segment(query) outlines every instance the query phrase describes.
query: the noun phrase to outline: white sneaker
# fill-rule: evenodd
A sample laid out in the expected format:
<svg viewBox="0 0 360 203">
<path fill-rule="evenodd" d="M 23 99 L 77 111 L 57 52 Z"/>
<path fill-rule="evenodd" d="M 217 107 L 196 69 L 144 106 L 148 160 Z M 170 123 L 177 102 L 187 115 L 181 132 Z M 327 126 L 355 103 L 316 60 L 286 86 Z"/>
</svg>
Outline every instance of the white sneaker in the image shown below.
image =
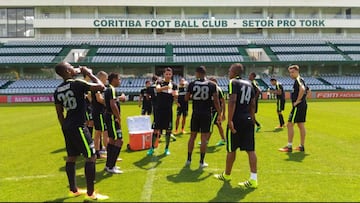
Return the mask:
<svg viewBox="0 0 360 203">
<path fill-rule="evenodd" d="M 123 172 L 124 171 L 120 170 L 120 168 L 116 166 L 114 166 L 114 167 L 110 169 L 109 167 L 105 167 L 105 169 L 104 170 L 109 173 L 116 174 L 122 174 Z"/>
<path fill-rule="evenodd" d="M 208 164 L 204 162 L 201 164 L 201 162 L 199 168 L 204 168 L 208 167 Z"/>
<path fill-rule="evenodd" d="M 185 164 L 185 166 L 190 166 L 191 162 L 192 161 L 187 160 Z"/>
</svg>

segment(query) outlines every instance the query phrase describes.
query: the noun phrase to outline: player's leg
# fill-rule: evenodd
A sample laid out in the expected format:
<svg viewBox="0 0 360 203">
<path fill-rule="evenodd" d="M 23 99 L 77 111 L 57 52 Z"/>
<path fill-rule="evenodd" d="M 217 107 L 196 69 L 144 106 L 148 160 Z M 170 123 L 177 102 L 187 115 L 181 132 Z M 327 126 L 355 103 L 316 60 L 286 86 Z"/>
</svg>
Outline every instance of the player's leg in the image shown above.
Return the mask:
<svg viewBox="0 0 360 203">
<path fill-rule="evenodd" d="M 247 151 L 249 163 L 250 169 L 250 178 L 247 180 L 243 182 L 239 182 L 238 185 L 243 188 L 257 188 L 258 185 L 257 180 L 257 157 L 255 151 Z"/>
<path fill-rule="evenodd" d="M 285 102 L 286 101 L 278 100 L 277 101 L 277 111 L 278 115 L 279 123 L 280 124 L 278 128 L 283 128 L 285 123 L 284 120 L 282 112 L 284 110 Z"/>
<path fill-rule="evenodd" d="M 221 123 L 216 123 L 215 125 L 217 126 L 221 139 L 216 145 L 219 146 L 224 145 L 226 144 L 226 140 L 224 135 L 224 131 L 222 126 Z"/>
<path fill-rule="evenodd" d="M 306 131 L 305 127 L 305 123 L 303 122 L 299 123 L 297 123 L 298 129 L 299 127 L 300 135 L 300 146 L 304 147 L 305 141 Z"/>
<path fill-rule="evenodd" d="M 73 194 L 75 194 L 71 196 L 77 196 L 76 171 L 76 160 L 78 155 L 79 157 L 80 153 L 78 147 L 81 143 L 80 134 L 78 130 L 76 128 L 75 130 L 69 129 L 63 129 L 63 132 L 65 140 L 67 155 L 66 163 L 65 165 L 65 169 L 69 185 L 69 195 Z"/>
<path fill-rule="evenodd" d="M 181 126 L 182 124 L 181 129 L 181 133 L 184 134 L 186 133 L 184 129 L 185 129 L 186 118 L 188 114 L 188 109 L 185 107 L 182 111 L 182 119 Z"/>
<path fill-rule="evenodd" d="M 180 107 L 177 107 L 177 115 L 175 125 L 175 132 L 173 133 L 177 134 L 178 133 L 178 129 L 180 121 L 181 114 Z"/>
<path fill-rule="evenodd" d="M 173 122 L 172 121 L 173 114 L 172 113 L 172 109 L 168 109 L 168 111 L 166 111 L 164 115 L 165 115 L 164 120 L 164 125 L 162 129 L 166 129 L 165 140 L 166 140 L 165 147 L 165 152 L 164 150 L 165 155 L 170 155 L 169 147 L 170 143 L 170 139 L 171 135 Z M 175 139 L 173 138 L 175 141 L 176 139 L 175 137 Z"/>
<path fill-rule="evenodd" d="M 292 152 L 292 143 L 294 135 L 294 121 L 296 117 L 297 111 L 297 107 L 293 107 L 290 113 L 287 125 L 288 142 L 287 146 L 284 147 L 279 149 L 279 151 L 284 152 Z"/>
<path fill-rule="evenodd" d="M 192 154 L 194 147 L 194 143 L 196 139 L 197 133 L 196 131 L 191 130 L 191 131 L 188 143 L 188 152 L 187 161 L 187 165 L 191 163 L 192 159 Z"/>
<path fill-rule="evenodd" d="M 211 113 L 207 115 L 202 115 L 200 121 L 201 142 L 200 149 L 200 168 L 203 168 L 208 166 L 208 164 L 204 162 L 207 146 L 207 141 L 209 138 L 211 129 L 212 121 L 212 117 Z"/>
<path fill-rule="evenodd" d="M 190 125 L 191 131 L 188 143 L 188 155 L 186 165 L 189 165 L 191 163 L 192 157 L 192 153 L 194 148 L 194 144 L 196 139 L 197 133 L 199 131 L 200 127 L 200 123 L 197 115 L 193 113 L 192 116 Z"/>
<path fill-rule="evenodd" d="M 208 166 L 208 164 L 204 162 L 205 155 L 206 153 L 207 145 L 207 141 L 210 135 L 210 132 L 207 132 L 203 133 L 202 131 L 201 135 L 201 139 L 200 152 L 200 168 L 203 168 Z"/>
<path fill-rule="evenodd" d="M 239 138 L 239 136 L 236 136 L 236 134 L 231 133 L 230 129 L 228 127 L 226 130 L 226 137 L 227 141 L 226 146 L 227 150 L 226 161 L 225 171 L 221 174 L 215 174 L 214 176 L 215 178 L 223 181 L 227 181 L 231 179 L 231 174 L 234 162 L 236 158 L 236 150 L 238 146 Z"/>
</svg>

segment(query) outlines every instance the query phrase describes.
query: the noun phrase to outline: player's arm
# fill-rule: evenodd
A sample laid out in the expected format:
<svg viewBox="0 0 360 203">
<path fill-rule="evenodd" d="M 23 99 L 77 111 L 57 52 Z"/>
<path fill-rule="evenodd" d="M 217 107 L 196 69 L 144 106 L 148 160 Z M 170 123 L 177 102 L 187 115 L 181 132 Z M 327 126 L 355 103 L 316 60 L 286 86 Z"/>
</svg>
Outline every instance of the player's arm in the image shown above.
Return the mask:
<svg viewBox="0 0 360 203">
<path fill-rule="evenodd" d="M 160 87 L 162 86 L 159 84 L 157 84 L 156 87 L 156 92 L 160 93 L 161 92 L 165 90 L 168 90 L 169 88 L 168 84 L 167 86 Z"/>
<path fill-rule="evenodd" d="M 63 125 L 65 119 L 64 114 L 64 109 L 62 105 L 60 104 L 55 104 L 57 114 L 58 120 L 61 126 Z"/>
<path fill-rule="evenodd" d="M 231 93 L 229 94 L 228 107 L 228 126 L 232 133 L 236 133 L 236 131 L 234 127 L 233 120 L 232 121 L 234 114 L 236 105 L 237 95 L 238 94 Z"/>
<path fill-rule="evenodd" d="M 225 120 L 226 116 L 225 111 L 226 113 L 226 107 L 225 98 L 223 97 L 219 100 L 221 100 L 221 104 L 222 116 L 221 118 L 223 122 Z"/>
<path fill-rule="evenodd" d="M 120 115 L 120 111 L 117 105 L 116 100 L 117 102 L 116 97 L 112 97 L 110 100 L 109 105 L 110 103 L 110 107 L 112 111 L 112 114 L 115 116 L 116 120 L 119 124 L 120 126 L 121 120 Z M 115 95 L 111 92 L 114 91 L 112 89 L 108 90 L 111 91 L 109 92 L 111 95 Z"/>
<path fill-rule="evenodd" d="M 90 103 L 92 102 L 91 91 L 88 91 L 86 95 L 85 93 L 85 97 L 87 98 Z"/>
<path fill-rule="evenodd" d="M 293 106 L 295 106 L 299 104 L 299 102 L 300 104 L 305 93 L 305 87 L 302 83 L 298 81 L 299 87 L 299 92 L 296 100 L 293 104 Z"/>
<path fill-rule="evenodd" d="M 249 110 L 252 121 L 255 123 L 256 119 L 255 118 L 256 102 L 254 97 L 252 97 L 250 101 L 250 107 L 249 105 L 250 110 Z"/>
<path fill-rule="evenodd" d="M 190 100 L 191 96 L 192 84 L 194 83 L 190 83 L 188 86 L 187 91 L 184 98 L 185 102 L 188 102 Z"/>
<path fill-rule="evenodd" d="M 100 91 L 97 91 L 95 94 L 97 102 L 101 103 L 101 104 L 105 105 L 105 101 L 103 96 L 102 95 Z"/>
<path fill-rule="evenodd" d="M 80 66 L 81 73 L 84 75 L 88 76 L 91 80 L 94 83 L 88 83 L 90 86 L 90 91 L 101 91 L 105 89 L 105 87 L 103 83 L 94 75 L 93 74 L 87 67 L 82 66 L 81 68 Z"/>
<path fill-rule="evenodd" d="M 222 114 L 222 109 L 220 105 L 219 97 L 217 91 L 213 91 L 215 92 L 212 94 L 214 106 L 218 114 L 217 122 L 220 123 L 222 119 L 221 112 Z"/>
<path fill-rule="evenodd" d="M 139 107 L 141 107 L 141 103 L 143 99 L 143 95 L 142 92 L 140 92 L 138 104 Z"/>
<path fill-rule="evenodd" d="M 173 97 L 176 102 L 177 104 L 178 102 L 178 89 L 177 85 L 173 85 L 172 94 Z"/>
</svg>

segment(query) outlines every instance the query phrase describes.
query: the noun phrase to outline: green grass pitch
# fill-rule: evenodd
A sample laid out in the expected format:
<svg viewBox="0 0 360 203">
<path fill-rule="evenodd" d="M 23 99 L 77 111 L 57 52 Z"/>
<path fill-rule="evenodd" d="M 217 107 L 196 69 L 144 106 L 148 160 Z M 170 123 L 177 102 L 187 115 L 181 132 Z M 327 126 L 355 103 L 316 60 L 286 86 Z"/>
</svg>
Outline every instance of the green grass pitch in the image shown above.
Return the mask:
<svg viewBox="0 0 360 203">
<path fill-rule="evenodd" d="M 287 129 L 275 132 L 274 127 L 278 125 L 275 101 L 267 102 L 260 102 L 257 118 L 263 127 L 256 135 L 256 150 L 258 158 L 258 174 L 259 188 L 254 190 L 241 190 L 236 184 L 249 178 L 249 168 L 246 152 L 238 152 L 230 183 L 224 183 L 213 178 L 213 174 L 220 173 L 224 170 L 226 150 L 224 146 L 218 147 L 214 146 L 220 137 L 216 128 L 210 141 L 205 159 L 209 166 L 203 170 L 198 170 L 199 150 L 198 144 L 194 149 L 192 166 L 184 168 L 187 155 L 187 143 L 189 134 L 179 135 L 177 141 L 170 143 L 171 156 L 164 156 L 164 141 L 161 142 L 153 157 L 146 156 L 146 151 L 127 152 L 128 136 L 126 122 L 126 117 L 140 114 L 140 109 L 135 103 L 122 105 L 122 118 L 124 137 L 124 144 L 120 156 L 124 160 L 117 163 L 125 173 L 118 175 L 109 175 L 103 172 L 105 160 L 98 160 L 96 166 L 96 180 L 95 189 L 103 194 L 109 195 L 112 202 L 124 201 L 128 202 L 195 201 L 233 202 L 242 201 L 291 201 L 302 202 L 314 201 L 318 202 L 349 201 L 360 202 L 360 144 L 359 139 L 360 109 L 359 100 L 333 100 L 329 101 L 309 101 L 307 123 L 306 153 L 294 152 L 290 154 L 278 152 L 277 149 L 287 143 Z M 67 199 L 68 185 L 64 169 L 66 153 L 64 147 L 64 140 L 56 117 L 55 108 L 52 104 L 43 104 L 39 105 L 0 105 L 0 150 L 1 154 L 0 171 L 0 201 L 63 201 L 70 202 L 83 201 L 83 196 Z M 83 164 L 83 158 L 79 157 L 77 168 L 77 181 L 79 187 L 85 187 Z M 299 145 L 299 132 L 295 126 L 294 146 Z M 283 117 L 287 118 L 291 104 L 287 101 Z M 186 130 L 189 131 L 190 116 L 188 116 Z"/>
</svg>

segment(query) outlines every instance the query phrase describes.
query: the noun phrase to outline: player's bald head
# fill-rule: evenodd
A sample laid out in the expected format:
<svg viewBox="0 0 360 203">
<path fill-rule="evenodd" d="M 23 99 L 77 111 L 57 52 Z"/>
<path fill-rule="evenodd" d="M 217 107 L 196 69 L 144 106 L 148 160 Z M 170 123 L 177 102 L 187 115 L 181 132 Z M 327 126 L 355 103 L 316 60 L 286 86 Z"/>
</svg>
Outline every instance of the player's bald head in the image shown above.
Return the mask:
<svg viewBox="0 0 360 203">
<path fill-rule="evenodd" d="M 59 76 L 63 77 L 63 78 L 67 76 L 69 71 L 68 70 L 71 65 L 69 63 L 65 62 L 62 62 L 58 63 L 55 67 L 55 71 Z"/>
</svg>

